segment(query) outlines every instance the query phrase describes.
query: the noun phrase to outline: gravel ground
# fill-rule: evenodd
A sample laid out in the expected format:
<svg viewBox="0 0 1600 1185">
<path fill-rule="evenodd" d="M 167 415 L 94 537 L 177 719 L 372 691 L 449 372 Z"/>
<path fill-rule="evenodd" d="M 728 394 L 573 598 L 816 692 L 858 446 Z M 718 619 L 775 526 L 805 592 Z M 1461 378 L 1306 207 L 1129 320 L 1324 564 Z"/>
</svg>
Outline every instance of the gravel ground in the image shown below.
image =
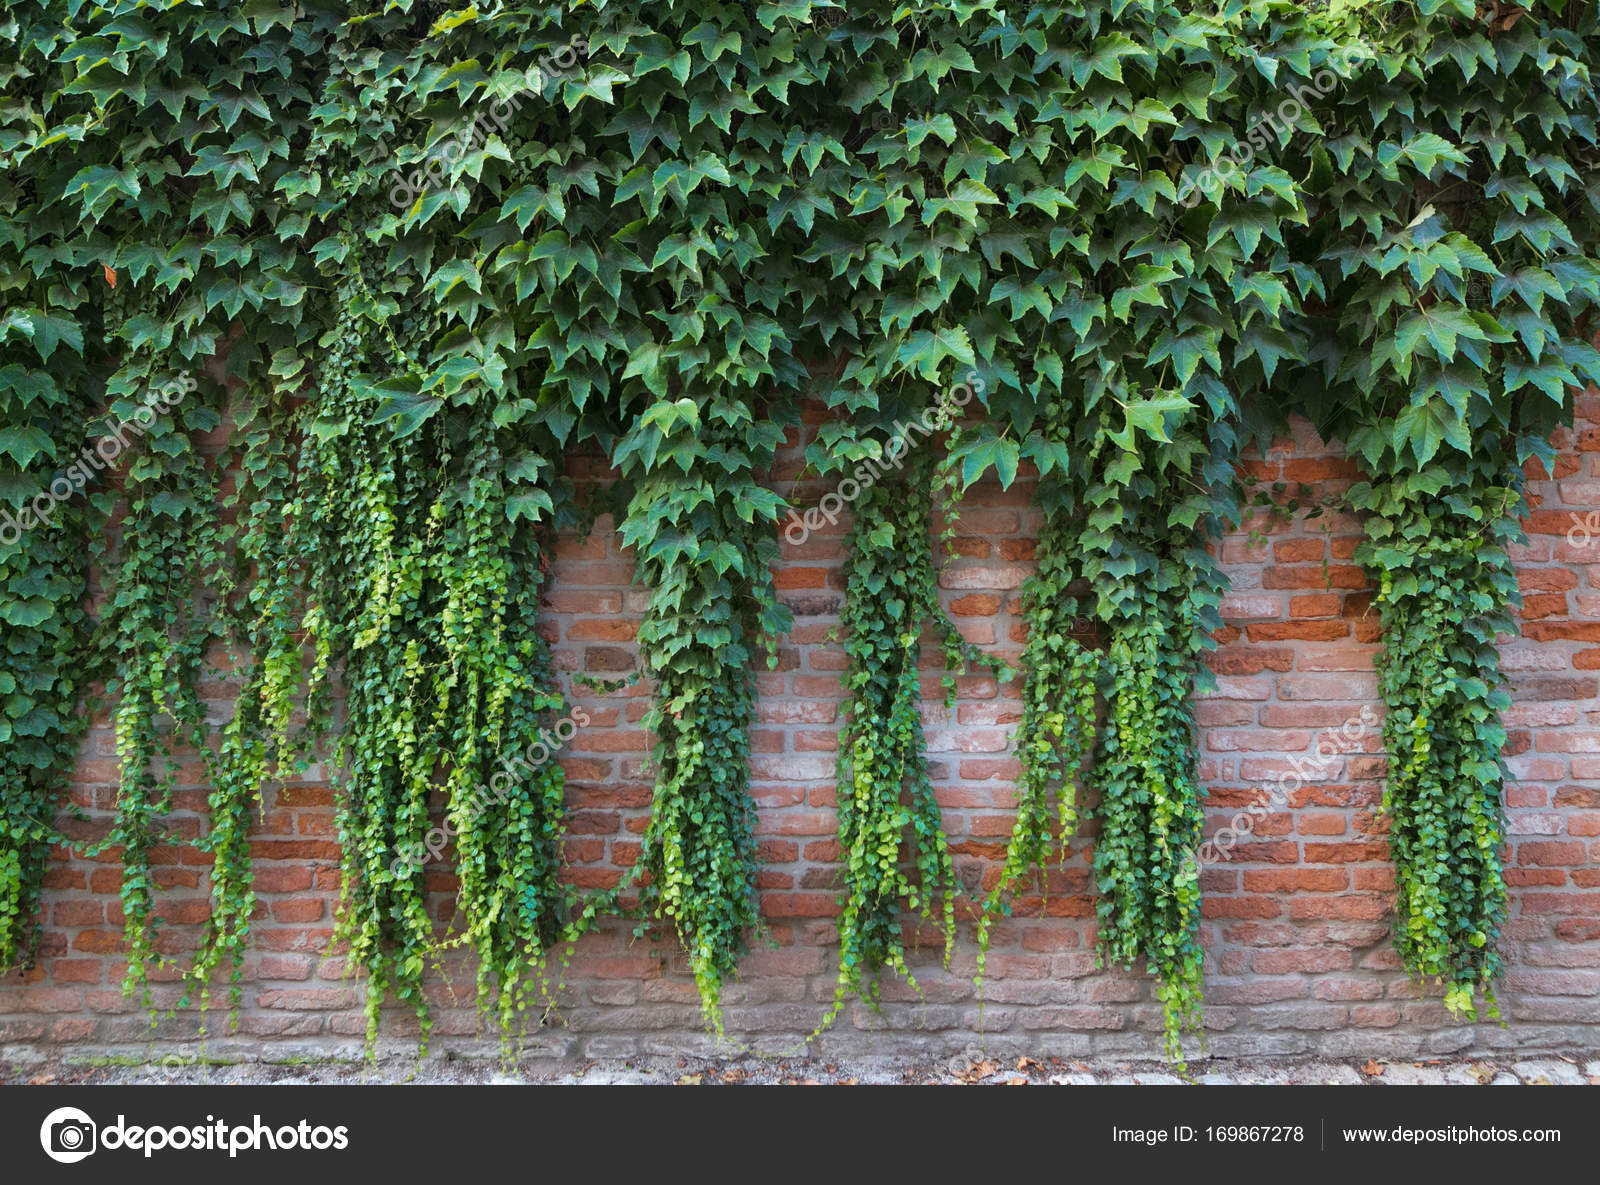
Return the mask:
<svg viewBox="0 0 1600 1185">
<path fill-rule="evenodd" d="M 174 1058 L 130 1065 L 126 1059 L 62 1059 L 20 1067 L 0 1059 L 0 1084 L 200 1084 L 209 1085 L 408 1084 L 728 1084 L 910 1084 L 1055 1085 L 1176 1084 L 1184 1081 L 1161 1063 L 1043 1059 L 995 1060 L 974 1050 L 943 1063 L 905 1059 L 818 1060 L 684 1057 L 565 1063 L 542 1060 L 511 1066 L 492 1060 L 383 1058 L 371 1064 L 330 1061 L 199 1063 Z M 1600 1085 L 1600 1058 L 1588 1054 L 1572 1056 L 1531 1056 L 1519 1060 L 1473 1059 L 1380 1062 L 1375 1060 L 1263 1059 L 1195 1062 L 1190 1066 L 1194 1081 L 1204 1084 L 1315 1084 Z"/>
</svg>

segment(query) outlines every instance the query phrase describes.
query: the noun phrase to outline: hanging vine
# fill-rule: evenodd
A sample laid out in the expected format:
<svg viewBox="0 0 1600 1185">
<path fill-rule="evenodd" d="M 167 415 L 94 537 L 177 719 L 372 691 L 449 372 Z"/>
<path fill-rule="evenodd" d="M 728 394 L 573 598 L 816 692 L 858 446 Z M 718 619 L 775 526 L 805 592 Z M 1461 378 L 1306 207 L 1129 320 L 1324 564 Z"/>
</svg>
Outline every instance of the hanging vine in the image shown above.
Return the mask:
<svg viewBox="0 0 1600 1185">
<path fill-rule="evenodd" d="M 1281 168 L 1260 129 L 1272 127 L 1281 147 L 1297 126 L 1341 49 L 1334 30 L 1313 29 L 1280 6 L 1250 6 L 1203 17 L 1178 5 L 1141 4 L 1119 13 L 1112 32 L 1060 10 L 1032 9 L 1015 41 L 1069 57 L 1082 98 L 1070 101 L 1048 84 L 1019 94 L 1019 105 L 1034 121 L 985 180 L 1007 207 L 980 207 L 978 244 L 991 270 L 989 310 L 973 322 L 989 415 L 952 443 L 950 461 L 967 489 L 990 470 L 1007 487 L 1025 462 L 1039 472 L 1035 501 L 1044 514 L 1036 571 L 1027 588 L 1027 674 L 1018 736 L 1019 812 L 1003 867 L 978 923 L 981 960 L 992 924 L 1029 870 L 1045 871 L 1057 827 L 1064 838 L 1078 820 L 1074 782 L 1082 778 L 1099 796 L 1093 852 L 1101 958 L 1127 966 L 1142 960 L 1156 978 L 1169 1058 L 1182 1062 L 1181 1033 L 1199 1027 L 1202 966 L 1197 849 L 1202 819 L 1190 698 L 1207 674 L 1199 661 L 1217 627 L 1225 579 L 1206 548 L 1239 513 L 1234 468 L 1241 436 L 1271 419 L 1280 362 L 1304 348 L 1295 318 L 1318 277 L 1287 251 L 1289 236 L 1307 215 L 1292 176 Z M 1092 626 L 1107 650 L 1093 654 L 1070 636 L 1073 618 Z M 1245 46 L 1274 45 L 1270 69 Z M 1301 95 L 1288 117 L 1278 110 L 1284 95 Z M 1094 729 L 1096 696 L 1105 700 L 1104 724 Z M 1047 808 L 1049 791 L 1059 786 L 1054 820 Z"/>
<path fill-rule="evenodd" d="M 1196 596 L 1187 571 L 1171 560 L 1157 567 L 1152 587 L 1113 620 L 1107 660 L 1110 705 L 1092 780 L 1102 796 L 1095 815 L 1101 826 L 1094 853 L 1095 872 L 1102 895 L 1098 904 L 1100 950 L 1108 960 L 1129 966 L 1142 957 L 1158 980 L 1157 993 L 1164 1009 L 1168 1058 L 1181 1063 L 1180 1029 L 1198 1030 L 1203 953 L 1198 940 L 1200 892 L 1195 858 L 1203 819 L 1194 769 L 1196 744 L 1190 700 L 1200 651 Z"/>
<path fill-rule="evenodd" d="M 954 943 L 957 899 L 961 891 L 925 754 L 922 720 L 921 636 L 930 624 L 941 637 L 944 651 L 946 706 L 953 711 L 957 671 L 977 656 L 949 620 L 941 604 L 930 534 L 935 490 L 935 463 L 928 449 L 913 447 L 891 474 L 865 485 L 853 507 L 854 520 L 847 543 L 846 598 L 841 623 L 848 666 L 842 678 L 846 693 L 838 763 L 838 820 L 845 889 L 839 921 L 840 965 L 833 1006 L 823 1024 L 831 1023 L 850 993 L 859 994 L 875 1007 L 880 995 L 875 973 L 885 965 L 917 987 L 905 955 L 902 912 L 933 920 L 942 936 L 947 967 Z M 897 439 L 891 447 L 905 451 L 908 442 Z"/>
<path fill-rule="evenodd" d="M 105 649 L 114 656 L 115 672 L 106 689 L 115 699 L 115 744 L 121 771 L 113 827 L 96 852 L 112 846 L 120 849 L 123 868 L 121 895 L 129 957 L 123 988 L 149 1002 L 148 970 L 165 962 L 155 946 L 160 922 L 154 848 L 190 838 L 172 832 L 166 821 L 182 767 L 181 751 L 203 751 L 209 734 L 206 709 L 197 688 L 207 668 L 207 652 L 219 634 L 212 601 L 203 592 L 213 583 L 224 558 L 223 536 L 217 519 L 216 464 L 201 451 L 198 439 L 221 421 L 215 409 L 192 401 L 188 409 L 157 417 L 151 429 L 154 445 L 127 465 L 126 502 L 110 602 L 100 624 Z M 183 387 L 183 377 L 124 363 L 117 380 L 130 392 L 163 379 L 168 391 Z M 142 401 L 130 396 L 113 404 L 112 416 L 130 423 Z"/>
<path fill-rule="evenodd" d="M 1498 1016 L 1492 984 L 1500 971 L 1496 940 L 1505 915 L 1506 889 L 1499 853 L 1505 834 L 1501 802 L 1506 734 L 1499 714 L 1511 705 L 1500 674 L 1496 635 L 1515 630 L 1508 608 L 1516 599 L 1516 577 L 1505 548 L 1521 536 L 1517 518 L 1523 507 L 1520 470 L 1483 458 L 1446 475 L 1443 465 L 1424 470 L 1421 483 L 1393 480 L 1356 487 L 1351 500 L 1370 515 L 1358 559 L 1379 575 L 1376 603 L 1386 643 L 1378 661 L 1381 694 L 1388 708 L 1382 735 L 1392 762 L 1382 799 L 1396 871 L 1399 922 L 1394 936 L 1404 964 L 1414 975 L 1444 982 L 1449 1010 L 1475 1018 L 1475 994 L 1482 992 L 1490 1016 Z"/>
<path fill-rule="evenodd" d="M 74 767 L 87 716 L 81 701 L 89 621 L 85 606 L 87 539 L 84 509 L 62 509 L 52 524 L 35 528 L 16 541 L 0 541 L 0 588 L 7 590 L 0 614 L 5 626 L 0 655 L 0 695 L 7 708 L 0 722 L 0 811 L 0 971 L 31 965 L 39 935 L 40 895 L 52 846 L 63 839 L 55 822 L 62 791 Z M 0 366 L 0 400 L 12 426 L 35 419 L 14 406 L 22 393 L 47 392 L 36 415 L 43 418 L 65 395 L 45 373 L 14 362 Z M 0 498 L 7 514 L 17 492 L 27 496 L 34 488 L 30 477 L 50 470 L 40 467 L 7 466 L 0 474 Z"/>
<path fill-rule="evenodd" d="M 209 826 L 196 845 L 212 856 L 211 911 L 188 976 L 200 993 L 202 1012 L 209 1003 L 213 972 L 225 965 L 228 969 L 230 1017 L 237 1009 L 250 920 L 255 908 L 249 830 L 268 780 L 282 779 L 299 751 L 291 730 L 303 676 L 303 569 L 295 495 L 294 412 L 281 390 L 239 427 L 241 458 L 232 504 L 242 515 L 231 586 L 241 590 L 231 608 L 248 659 L 231 718 L 223 727 L 220 748 L 210 764 Z"/>
<path fill-rule="evenodd" d="M 51 847 L 64 839 L 55 822 L 62 792 L 71 774 L 88 717 L 82 701 L 88 677 L 88 543 L 99 522 L 86 493 L 73 494 L 84 460 L 59 456 L 57 443 L 75 439 L 93 384 L 80 356 L 49 337 L 19 342 L 19 333 L 54 321 L 58 336 L 81 335 L 76 296 L 57 287 L 47 294 L 24 282 L 22 269 L 5 266 L 0 284 L 9 313 L 0 324 L 0 528 L 0 738 L 0 972 L 31 965 L 40 933 L 40 897 Z"/>
<path fill-rule="evenodd" d="M 748 787 L 749 730 L 755 713 L 754 662 L 758 644 L 775 658 L 775 636 L 787 628 L 787 612 L 777 603 L 770 570 L 776 558 L 776 496 L 754 482 L 754 468 L 769 466 L 778 436 L 772 425 L 756 425 L 747 403 L 725 397 L 709 399 L 703 412 L 687 398 L 675 405 L 676 415 L 648 419 L 648 427 L 617 450 L 627 473 L 640 446 L 661 457 L 696 457 L 682 476 L 654 466 L 641 478 L 621 531 L 623 542 L 638 548 L 639 578 L 652 592 L 638 637 L 644 669 L 655 681 L 654 702 L 643 723 L 655 736 L 656 791 L 636 875 L 647 872 L 642 905 L 670 921 L 683 941 L 709 1023 L 721 1033 L 721 984 L 734 971 L 750 930 L 760 925 L 755 888 L 754 810 Z"/>
<path fill-rule="evenodd" d="M 1043 889 L 1053 855 L 1062 856 L 1081 816 L 1075 791 L 1091 759 L 1096 735 L 1097 690 L 1102 658 L 1077 635 L 1084 621 L 1073 587 L 1078 581 L 1069 544 L 1070 520 L 1064 513 L 1048 516 L 1036 550 L 1037 568 L 1023 588 L 1023 604 L 1028 632 L 1021 662 L 1026 675 L 1014 744 L 1021 770 L 1017 780 L 1018 813 L 999 874 L 983 904 L 977 928 L 978 947 L 976 979 L 981 990 L 994 920 L 1011 909 L 1010 901 L 1028 876 L 1036 871 Z"/>
<path fill-rule="evenodd" d="M 312 598 L 308 626 L 316 641 L 313 686 L 321 688 L 337 666 L 347 702 L 335 750 L 343 790 L 339 818 L 345 849 L 339 935 L 350 943 L 352 960 L 367 971 L 368 1038 L 375 1039 L 383 1001 L 390 992 L 413 1008 L 428 1034 L 424 973 L 438 945 L 426 901 L 426 854 L 438 856 L 434 833 L 454 836 L 464 941 L 477 953 L 479 1006 L 507 1029 L 528 1003 L 527 972 L 538 971 L 560 934 L 571 896 L 557 884 L 563 812 L 561 766 L 536 752 L 562 704 L 535 616 L 512 608 L 536 602 L 543 575 L 534 524 L 550 504 L 535 457 L 524 455 L 509 476 L 492 427 L 470 403 L 459 415 L 436 415 L 438 401 L 418 400 L 414 392 L 433 378 L 422 364 L 441 326 L 438 316 L 407 317 L 399 337 L 383 311 L 416 277 L 379 271 L 350 236 L 340 324 L 330 331 L 318 417 L 306 431 Z M 368 370 L 381 343 L 409 369 L 380 389 Z M 430 798 L 442 790 L 448 829 L 433 826 Z"/>
<path fill-rule="evenodd" d="M 376 329 L 361 315 L 364 285 L 353 275 L 338 287 L 340 319 L 328 333 L 313 421 L 307 426 L 305 460 L 310 585 L 306 625 L 317 649 L 311 675 L 313 702 L 321 708 L 330 701 L 330 679 L 337 667 L 346 702 L 333 753 L 341 788 L 338 822 L 343 851 L 338 937 L 349 944 L 351 962 L 366 971 L 368 1042 L 375 1040 L 383 998 L 390 991 L 419 1016 L 424 1046 L 429 1028 L 422 984 L 433 929 L 426 907 L 422 871 L 409 863 L 393 870 L 395 854 L 424 839 L 430 825 L 429 796 L 444 755 L 440 737 L 428 731 L 433 715 L 431 658 L 438 632 L 413 632 L 412 623 L 434 620 L 427 559 L 443 516 L 431 514 L 438 476 L 422 449 L 428 440 L 370 424 L 377 402 L 363 393 L 363 367 L 375 352 Z M 347 269 L 373 268 L 347 236 Z"/>
<path fill-rule="evenodd" d="M 1099 691 L 1107 705 L 1087 783 L 1098 793 L 1092 864 L 1101 895 L 1097 903 L 1099 951 L 1103 960 L 1129 967 L 1141 959 L 1154 977 L 1163 1013 L 1167 1057 L 1182 1066 L 1182 1031 L 1199 1029 L 1203 954 L 1199 941 L 1200 897 L 1197 852 L 1203 823 L 1192 696 L 1205 673 L 1200 661 L 1221 623 L 1218 609 L 1227 583 L 1206 544 L 1237 516 L 1238 496 L 1232 475 L 1238 443 L 1230 422 L 1211 409 L 1233 415 L 1232 402 L 1220 397 L 1221 384 L 1196 376 L 1206 401 L 1189 411 L 1168 410 L 1170 397 L 1145 401 L 1144 408 L 1160 408 L 1166 425 L 1144 441 L 1129 432 L 1138 405 L 1114 394 L 1119 384 L 1116 375 L 1089 382 L 1087 402 L 1092 414 L 1074 427 L 1076 504 L 1092 509 L 1064 545 L 1068 570 L 1089 582 L 1091 613 L 1108 644 L 1099 661 Z M 1114 474 L 1130 467 L 1132 479 L 1124 484 Z M 1112 423 L 1129 420 L 1120 432 Z"/>
<path fill-rule="evenodd" d="M 51 848 L 65 841 L 57 820 L 89 717 L 84 695 L 97 672 L 88 643 L 92 625 L 88 608 L 90 541 L 102 531 L 104 491 L 88 488 L 103 462 L 83 449 L 86 424 L 102 401 L 103 357 L 88 249 L 69 210 L 52 201 L 56 188 L 40 167 L 50 156 L 47 112 L 55 102 L 47 62 L 60 34 L 59 13 L 30 12 L 0 19 L 0 34 L 12 45 L 0 70 L 0 306 L 0 729 L 0 973 L 33 965 L 41 932 L 41 896 Z"/>
<path fill-rule="evenodd" d="M 1345 437 L 1368 478 L 1349 492 L 1351 503 L 1369 516 L 1358 558 L 1374 582 L 1384 645 L 1378 666 L 1389 767 L 1383 801 L 1397 885 L 1394 941 L 1405 967 L 1417 980 L 1442 984 L 1450 1012 L 1475 1020 L 1479 992 L 1491 1017 L 1507 894 L 1502 866 L 1503 711 L 1510 703 L 1500 675 L 1495 637 L 1514 632 L 1519 592 L 1505 545 L 1519 539 L 1524 463 L 1551 455 L 1550 434 L 1572 416 L 1572 390 L 1600 379 L 1600 353 L 1590 343 L 1600 280 L 1593 244 L 1600 229 L 1600 189 L 1592 130 L 1600 108 L 1591 80 L 1598 37 L 1592 6 L 1557 5 L 1506 13 L 1398 9 L 1369 32 L 1380 70 L 1349 89 L 1341 114 L 1349 131 L 1328 147 L 1338 172 L 1331 179 L 1313 237 L 1330 299 L 1309 321 L 1320 366 L 1294 375 L 1306 409 L 1326 434 Z M 1426 134 L 1382 100 L 1384 77 L 1414 76 L 1418 101 L 1450 117 Z"/>
</svg>

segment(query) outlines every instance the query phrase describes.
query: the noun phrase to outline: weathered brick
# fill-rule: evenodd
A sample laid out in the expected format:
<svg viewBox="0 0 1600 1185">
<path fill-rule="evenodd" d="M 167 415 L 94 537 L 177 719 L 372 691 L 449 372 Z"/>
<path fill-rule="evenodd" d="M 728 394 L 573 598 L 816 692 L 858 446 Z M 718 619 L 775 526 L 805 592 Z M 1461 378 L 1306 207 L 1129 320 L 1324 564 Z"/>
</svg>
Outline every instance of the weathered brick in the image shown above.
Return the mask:
<svg viewBox="0 0 1600 1185">
<path fill-rule="evenodd" d="M 1243 885 L 1249 893 L 1338 892 L 1349 888 L 1349 874 L 1341 869 L 1273 869 L 1269 870 L 1244 870 Z"/>
<path fill-rule="evenodd" d="M 1352 965 L 1352 954 L 1348 951 L 1324 947 L 1307 949 L 1275 949 L 1258 951 L 1252 956 L 1251 967 L 1256 973 L 1273 975 L 1295 972 L 1305 973 L 1344 970 L 1348 970 Z"/>
</svg>

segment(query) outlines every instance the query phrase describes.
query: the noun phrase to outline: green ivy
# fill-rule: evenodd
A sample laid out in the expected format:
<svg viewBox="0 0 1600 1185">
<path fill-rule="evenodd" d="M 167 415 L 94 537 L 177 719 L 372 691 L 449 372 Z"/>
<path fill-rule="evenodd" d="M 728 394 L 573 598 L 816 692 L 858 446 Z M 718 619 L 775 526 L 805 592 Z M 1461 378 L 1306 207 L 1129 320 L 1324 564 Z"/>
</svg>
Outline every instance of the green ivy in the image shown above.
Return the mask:
<svg viewBox="0 0 1600 1185">
<path fill-rule="evenodd" d="M 1501 867 L 1503 750 L 1506 738 L 1499 714 L 1511 705 L 1500 676 L 1495 636 L 1515 630 L 1507 607 L 1517 601 L 1516 577 L 1504 545 L 1520 538 L 1521 474 L 1518 468 L 1484 458 L 1471 464 L 1424 469 L 1420 480 L 1392 479 L 1356 487 L 1351 500 L 1369 512 L 1368 537 L 1356 557 L 1378 576 L 1377 604 L 1386 642 L 1378 664 L 1381 694 L 1389 708 L 1382 733 L 1391 761 L 1383 802 L 1398 881 L 1396 944 L 1409 971 L 1445 983 L 1449 1009 L 1475 1019 L 1475 994 L 1482 990 L 1491 1016 L 1497 1016 L 1492 985 L 1500 967 L 1495 942 L 1505 915 L 1506 888 Z"/>
<path fill-rule="evenodd" d="M 932 625 L 944 648 L 946 709 L 953 712 L 957 671 L 969 663 L 986 661 L 963 640 L 941 606 L 931 536 L 936 471 L 930 451 L 898 438 L 881 454 L 894 468 L 859 483 L 845 573 L 846 599 L 841 621 L 848 666 L 842 679 L 846 694 L 838 763 L 837 810 L 845 892 L 839 921 L 840 967 L 829 1024 L 851 993 L 862 993 L 875 1006 L 880 996 L 877 980 L 866 979 L 886 965 L 917 987 L 905 957 L 902 911 L 934 920 L 942 936 L 946 966 L 954 946 L 957 900 L 961 891 L 926 759 L 922 721 L 921 640 L 925 627 Z"/>
<path fill-rule="evenodd" d="M 953 370 L 965 376 L 960 427 L 859 500 L 848 575 L 849 716 L 840 761 L 845 888 L 839 1004 L 878 962 L 903 972 L 902 911 L 932 910 L 948 936 L 954 883 L 922 757 L 914 634 L 939 627 L 927 520 L 935 494 L 1037 471 L 1041 569 L 1028 586 L 1018 822 L 979 924 L 980 951 L 1007 904 L 1092 799 L 1102 955 L 1155 973 L 1173 1058 L 1200 1005 L 1193 696 L 1225 583 L 1210 549 L 1240 510 L 1239 450 L 1299 412 L 1362 460 L 1367 564 L 1379 581 L 1401 953 L 1463 1012 L 1497 971 L 1501 706 L 1492 646 L 1516 597 L 1503 551 L 1521 507 L 1520 468 L 1572 414 L 1571 388 L 1600 379 L 1591 308 L 1600 296 L 1595 5 L 1157 0 L 509 3 L 461 8 L 435 0 L 175 3 L 0 0 L 0 292 L 0 508 L 11 517 L 173 381 L 194 380 L 44 525 L 0 540 L 0 966 L 25 961 L 92 680 L 106 675 L 121 768 L 112 828 L 83 847 L 120 853 L 132 992 L 177 948 L 158 934 L 163 867 L 191 842 L 210 857 L 213 915 L 187 976 L 203 1002 L 224 977 L 235 1002 L 251 913 L 250 820 L 279 784 L 330 754 L 343 844 L 341 936 L 366 984 L 370 1038 L 391 994 L 427 1017 L 427 968 L 457 944 L 477 955 L 479 1005 L 509 1029 L 559 946 L 631 890 L 684 941 L 710 1022 L 758 918 L 748 760 L 755 663 L 790 623 L 770 575 L 783 506 L 769 470 L 804 398 L 830 409 L 806 456 L 824 480 L 873 464 Z M 621 531 L 650 599 L 639 647 L 654 688 L 655 799 L 639 865 L 617 891 L 582 900 L 559 879 L 563 808 L 559 763 L 526 760 L 565 708 L 536 611 L 552 528 L 592 519 L 562 468 L 579 451 L 611 462 Z M 209 817 L 192 837 L 170 815 L 191 769 L 209 773 Z M 453 933 L 429 909 L 430 860 L 460 885 Z M 199 692 L 220 676 L 238 685 L 234 714 L 214 720 Z M 87 610 L 94 569 L 105 585 L 97 620 Z"/>
<path fill-rule="evenodd" d="M 1071 524 L 1068 516 L 1047 517 L 1036 551 L 1037 568 L 1024 585 L 1023 602 L 1028 634 L 1021 662 L 1026 673 L 1015 747 L 1021 771 L 1017 781 L 1018 813 L 999 875 L 984 902 L 978 925 L 977 982 L 983 982 L 993 921 L 1011 908 L 1011 899 L 1030 876 L 1037 872 L 1041 892 L 1046 887 L 1052 854 L 1062 854 L 1081 816 L 1077 798 L 1078 782 L 1092 758 L 1097 726 L 1097 695 L 1102 657 L 1078 636 L 1088 619 L 1079 614 L 1078 574 L 1071 560 Z"/>
<path fill-rule="evenodd" d="M 773 526 L 779 505 L 776 495 L 756 484 L 753 471 L 770 465 L 779 434 L 775 425 L 758 423 L 749 400 L 713 396 L 703 410 L 689 398 L 651 410 L 618 449 L 625 472 L 644 469 L 621 529 L 622 540 L 637 549 L 640 580 L 651 589 L 650 603 L 638 635 L 644 669 L 655 682 L 655 700 L 643 723 L 655 736 L 656 791 L 636 875 L 646 874 L 643 903 L 673 924 L 684 944 L 709 1022 L 721 1033 L 720 986 L 734 971 L 750 930 L 759 924 L 755 882 L 754 806 L 749 795 L 749 730 L 755 717 L 755 650 L 762 642 L 775 663 L 775 636 L 788 628 L 788 614 L 776 601 L 771 569 L 778 552 Z"/>
<path fill-rule="evenodd" d="M 0 241 L 4 279 L 0 283 L 9 311 L 0 334 L 0 623 L 0 804 L 0 970 L 30 965 L 39 935 L 39 897 L 52 844 L 65 840 L 56 826 L 57 809 L 73 770 L 88 716 L 83 699 L 86 688 L 85 649 L 91 624 L 87 610 L 88 541 L 97 524 L 88 500 L 50 501 L 50 486 L 67 466 L 66 446 L 89 411 L 91 384 L 82 356 L 37 332 L 47 317 L 74 333 L 78 323 L 72 312 L 84 294 L 38 284 L 15 262 L 17 240 Z M 17 518 L 36 507 L 49 513 L 47 523 L 25 527 Z"/>
<path fill-rule="evenodd" d="M 1339 105 L 1340 134 L 1306 163 L 1324 178 L 1311 234 L 1295 247 L 1320 271 L 1329 298 L 1307 318 L 1311 365 L 1293 374 L 1305 410 L 1328 435 L 1345 436 L 1369 478 L 1349 492 L 1352 505 L 1366 513 L 1366 540 L 1356 555 L 1377 585 L 1384 649 L 1378 664 L 1390 768 L 1383 798 L 1398 888 L 1395 942 L 1406 968 L 1420 979 L 1443 983 L 1449 1009 L 1473 1019 L 1480 990 L 1493 1016 L 1497 936 L 1506 909 L 1502 861 L 1503 709 L 1510 704 L 1499 674 L 1495 636 L 1515 632 L 1516 580 L 1504 547 L 1519 536 L 1524 461 L 1551 457 L 1550 433 L 1572 416 L 1572 389 L 1600 378 L 1600 353 L 1590 343 L 1600 278 L 1595 246 L 1600 217 L 1594 66 L 1599 41 L 1593 4 L 1551 4 L 1515 14 L 1428 3 L 1391 7 L 1369 37 L 1377 58 Z"/>
<path fill-rule="evenodd" d="M 225 963 L 228 969 L 230 1013 L 239 1005 L 249 923 L 255 908 L 249 832 L 268 779 L 281 778 L 293 767 L 296 749 L 292 728 L 302 674 L 303 565 L 300 561 L 295 503 L 294 410 L 282 391 L 266 399 L 238 429 L 242 457 L 230 506 L 242 517 L 230 586 L 240 590 L 230 610 L 243 627 L 237 640 L 247 658 L 232 717 L 223 727 L 220 748 L 210 770 L 209 828 L 196 845 L 212 857 L 211 914 L 188 976 L 200 990 L 202 1009 L 209 1001 L 212 974 Z"/>
</svg>

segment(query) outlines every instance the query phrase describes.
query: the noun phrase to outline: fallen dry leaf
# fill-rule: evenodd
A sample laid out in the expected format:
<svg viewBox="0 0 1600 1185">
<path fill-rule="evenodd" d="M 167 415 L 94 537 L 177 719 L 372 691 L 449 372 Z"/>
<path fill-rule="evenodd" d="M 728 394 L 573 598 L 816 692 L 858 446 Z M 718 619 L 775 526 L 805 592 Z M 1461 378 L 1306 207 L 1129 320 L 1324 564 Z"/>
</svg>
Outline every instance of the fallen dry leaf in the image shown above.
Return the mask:
<svg viewBox="0 0 1600 1185">
<path fill-rule="evenodd" d="M 985 1079 L 998 1072 L 1001 1064 L 993 1059 L 969 1064 L 964 1070 L 955 1071 L 954 1076 L 959 1080 L 968 1084 L 973 1084 Z"/>
<path fill-rule="evenodd" d="M 1362 1073 L 1368 1076 L 1374 1077 L 1382 1075 L 1385 1067 L 1381 1064 L 1370 1058 L 1360 1069 Z"/>
<path fill-rule="evenodd" d="M 701 1085 L 703 1076 L 700 1074 L 687 1074 L 682 1076 L 677 1080 L 676 1084 L 690 1086 Z"/>
<path fill-rule="evenodd" d="M 1008 1078 L 1006 1084 L 1012 1086 L 1024 1086 L 1029 1085 L 1029 1080 L 1026 1076 L 1016 1075 Z"/>
<path fill-rule="evenodd" d="M 1022 1056 L 1017 1061 L 1016 1068 L 1018 1071 L 1027 1072 L 1038 1070 L 1042 1071 L 1042 1066 L 1038 1061 L 1027 1056 Z"/>
<path fill-rule="evenodd" d="M 1531 1085 L 1543 1085 L 1548 1086 L 1553 1084 L 1547 1076 L 1543 1075 L 1538 1075 L 1527 1082 Z"/>
<path fill-rule="evenodd" d="M 1469 1074 L 1481 1084 L 1486 1085 L 1490 1083 L 1496 1075 L 1495 1068 L 1485 1063 L 1472 1063 L 1467 1069 Z"/>
</svg>

